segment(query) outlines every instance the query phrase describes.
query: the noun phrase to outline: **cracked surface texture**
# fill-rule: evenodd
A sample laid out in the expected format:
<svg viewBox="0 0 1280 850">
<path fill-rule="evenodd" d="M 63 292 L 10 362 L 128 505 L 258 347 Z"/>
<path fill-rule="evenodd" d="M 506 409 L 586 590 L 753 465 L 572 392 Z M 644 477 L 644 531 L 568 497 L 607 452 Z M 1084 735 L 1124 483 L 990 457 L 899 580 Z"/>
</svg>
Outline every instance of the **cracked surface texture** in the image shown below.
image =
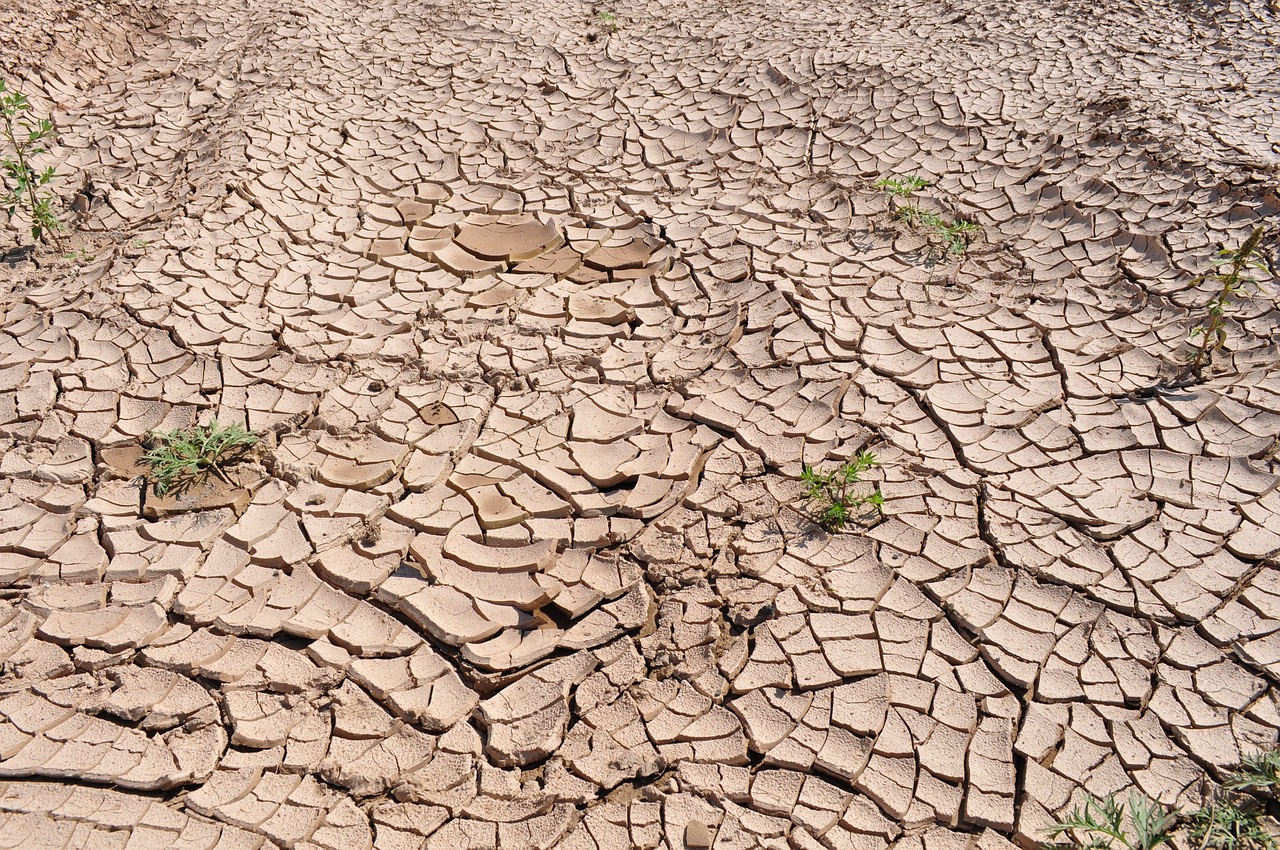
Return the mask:
<svg viewBox="0 0 1280 850">
<path fill-rule="evenodd" d="M 1135 790 L 1186 805 L 1280 731 L 1280 357 L 1274 281 L 1231 308 L 1228 340 L 1202 382 L 1187 380 L 1187 340 L 1210 294 L 1192 284 L 1215 254 L 1280 215 L 1276 8 L 1260 3 L 1097 5 L 1063 0 L 919 4 L 645 0 L 606 26 L 587 3 L 164 0 L 153 6 L 0 3 L 0 66 L 61 129 L 54 160 L 81 251 L 72 262 L 51 248 L 0 272 L 0 846 L 118 848 L 707 848 L 998 850 L 1036 845 L 1045 822 L 1083 794 Z M 141 438 L 215 418 L 261 432 L 263 449 L 222 479 L 161 497 L 139 485 Z M 863 448 L 876 452 L 883 513 L 832 535 L 804 514 L 802 465 L 830 468 Z M 965 255 L 947 255 L 892 217 L 879 177 L 923 175 L 922 206 L 980 226 Z"/>
</svg>

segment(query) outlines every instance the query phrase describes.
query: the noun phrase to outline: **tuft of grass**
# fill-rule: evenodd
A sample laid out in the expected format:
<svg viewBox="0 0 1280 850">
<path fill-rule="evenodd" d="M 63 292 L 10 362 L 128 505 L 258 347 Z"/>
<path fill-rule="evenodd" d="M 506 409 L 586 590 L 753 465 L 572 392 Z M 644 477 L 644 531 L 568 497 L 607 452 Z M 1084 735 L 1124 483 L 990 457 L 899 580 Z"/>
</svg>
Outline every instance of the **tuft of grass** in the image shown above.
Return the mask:
<svg viewBox="0 0 1280 850">
<path fill-rule="evenodd" d="M 26 117 L 31 108 L 25 95 L 9 89 L 5 81 L 0 78 L 0 138 L 7 148 L 0 157 L 0 205 L 11 220 L 19 208 L 23 208 L 30 220 L 30 230 L 33 242 L 39 242 L 43 235 L 54 232 L 61 226 L 53 209 L 54 197 L 46 188 L 56 175 L 52 166 L 37 171 L 31 159 L 46 152 L 45 144 L 55 136 L 53 124 L 48 118 L 37 119 Z"/>
<path fill-rule="evenodd" d="M 598 14 L 598 18 L 602 26 L 607 29 L 610 33 L 617 33 L 621 27 L 620 21 L 616 14 L 608 11 L 602 11 Z"/>
<path fill-rule="evenodd" d="M 155 495 L 162 496 L 171 491 L 180 491 L 190 486 L 207 474 L 212 474 L 227 483 L 231 483 L 226 474 L 226 467 L 242 458 L 258 441 L 258 435 L 237 424 L 223 426 L 214 419 L 207 425 L 164 432 L 152 432 L 148 438 L 151 446 L 141 459 L 149 466 Z"/>
<path fill-rule="evenodd" d="M 1200 339 L 1192 355 L 1190 368 L 1196 379 L 1201 381 L 1205 369 L 1211 365 L 1214 353 L 1224 347 L 1227 341 L 1226 314 L 1235 299 L 1258 287 L 1258 281 L 1246 273 L 1257 270 L 1266 271 L 1267 267 L 1259 248 L 1265 229 L 1258 225 L 1239 248 L 1232 250 L 1224 248 L 1217 253 L 1210 271 L 1194 279 L 1190 285 L 1197 287 L 1211 281 L 1215 291 L 1205 308 L 1205 319 L 1190 331 L 1189 341 Z"/>
<path fill-rule="evenodd" d="M 843 529 L 856 515 L 857 509 L 870 506 L 878 512 L 882 510 L 883 495 L 878 488 L 868 494 L 854 493 L 854 487 L 861 482 L 863 474 L 879 464 L 873 452 L 862 451 L 833 470 L 820 472 L 807 464 L 803 466 L 801 478 L 806 487 L 806 497 L 813 519 L 826 530 L 834 532 Z"/>
<path fill-rule="evenodd" d="M 1275 799 L 1280 788 L 1280 750 L 1272 749 L 1245 755 L 1239 768 L 1224 778 L 1220 791 L 1210 797 L 1204 805 L 1190 816 L 1190 834 L 1198 850 L 1280 850 L 1276 835 L 1260 822 L 1266 811 L 1261 798 Z"/>
</svg>

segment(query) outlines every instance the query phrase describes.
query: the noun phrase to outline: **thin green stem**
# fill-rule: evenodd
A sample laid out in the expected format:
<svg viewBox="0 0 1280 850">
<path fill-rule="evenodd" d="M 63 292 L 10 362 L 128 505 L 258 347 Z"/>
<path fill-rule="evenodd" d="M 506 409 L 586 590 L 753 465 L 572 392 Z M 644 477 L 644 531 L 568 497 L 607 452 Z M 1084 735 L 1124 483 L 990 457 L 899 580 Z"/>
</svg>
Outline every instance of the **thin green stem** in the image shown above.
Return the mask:
<svg viewBox="0 0 1280 850">
<path fill-rule="evenodd" d="M 1226 342 L 1226 313 L 1233 297 L 1243 291 L 1245 284 L 1254 282 L 1243 276 L 1246 270 L 1262 266 L 1255 258 L 1265 229 L 1259 225 L 1235 252 L 1224 250 L 1220 253 L 1221 264 L 1229 266 L 1228 270 L 1206 273 L 1192 282 L 1192 287 L 1213 277 L 1217 283 L 1217 290 L 1206 306 L 1206 322 L 1193 331 L 1192 336 L 1200 336 L 1200 342 L 1190 366 L 1196 380 L 1203 380 L 1204 369 L 1212 363 L 1213 352 L 1223 347 Z"/>
</svg>

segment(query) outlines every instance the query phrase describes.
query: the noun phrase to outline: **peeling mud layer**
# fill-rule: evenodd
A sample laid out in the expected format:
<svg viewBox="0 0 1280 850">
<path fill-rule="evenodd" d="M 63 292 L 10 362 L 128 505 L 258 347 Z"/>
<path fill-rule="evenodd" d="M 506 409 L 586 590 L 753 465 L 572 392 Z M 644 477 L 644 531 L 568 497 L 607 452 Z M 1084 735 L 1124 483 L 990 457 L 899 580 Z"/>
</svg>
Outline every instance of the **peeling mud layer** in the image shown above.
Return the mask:
<svg viewBox="0 0 1280 850">
<path fill-rule="evenodd" d="M 1210 295 L 1192 279 L 1262 223 L 1276 252 L 1280 20 L 1266 4 L 1011 2 L 644 2 L 610 10 L 574 3 L 174 0 L 147 7 L 0 0 L 2 68 L 62 130 L 56 161 L 68 233 L 0 270 L 0 846 L 30 848 L 730 848 L 993 850 L 1035 846 L 1045 822 L 1083 794 L 1128 790 L 1188 806 L 1280 729 L 1280 363 L 1274 281 L 1230 309 L 1228 341 L 1200 382 L 1188 379 L 1186 342 Z M 141 439 L 215 417 L 260 431 L 261 447 L 227 476 L 163 498 L 139 484 Z M 805 515 L 801 465 L 829 469 L 863 448 L 875 452 L 884 514 L 829 535 Z M 962 257 L 893 220 L 879 177 L 926 176 L 919 204 L 981 228 Z"/>
</svg>

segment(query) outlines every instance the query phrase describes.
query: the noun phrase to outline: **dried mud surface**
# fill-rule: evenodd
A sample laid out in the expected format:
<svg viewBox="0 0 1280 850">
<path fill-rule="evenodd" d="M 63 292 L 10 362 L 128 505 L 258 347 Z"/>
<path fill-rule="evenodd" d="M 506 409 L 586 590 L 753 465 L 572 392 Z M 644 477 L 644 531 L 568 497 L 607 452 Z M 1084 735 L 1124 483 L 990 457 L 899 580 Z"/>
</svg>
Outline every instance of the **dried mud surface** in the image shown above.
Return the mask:
<svg viewBox="0 0 1280 850">
<path fill-rule="evenodd" d="M 31 848 L 731 848 L 993 850 L 1037 843 L 1043 823 L 1081 794 L 1134 789 L 1170 803 L 1192 804 L 1246 753 L 1277 741 L 1280 673 L 1280 376 L 1274 284 L 1233 310 L 1229 342 L 1204 382 L 1185 381 L 1186 339 L 1208 296 L 1189 285 L 1215 252 L 1278 215 L 1277 13 L 1263 4 L 648 2 L 619 9 L 616 31 L 586 4 L 229 0 L 135 6 L 0 3 L 3 70 L 58 120 L 68 236 L 0 272 L 0 846 Z M 263 448 L 222 482 L 161 498 L 138 486 L 140 438 L 214 417 L 262 431 Z M 833 536 L 802 513 L 801 464 L 828 468 L 865 446 L 878 454 L 884 516 Z M 961 261 L 893 223 L 875 179 L 894 173 L 931 177 L 923 203 L 983 230 Z"/>
</svg>

